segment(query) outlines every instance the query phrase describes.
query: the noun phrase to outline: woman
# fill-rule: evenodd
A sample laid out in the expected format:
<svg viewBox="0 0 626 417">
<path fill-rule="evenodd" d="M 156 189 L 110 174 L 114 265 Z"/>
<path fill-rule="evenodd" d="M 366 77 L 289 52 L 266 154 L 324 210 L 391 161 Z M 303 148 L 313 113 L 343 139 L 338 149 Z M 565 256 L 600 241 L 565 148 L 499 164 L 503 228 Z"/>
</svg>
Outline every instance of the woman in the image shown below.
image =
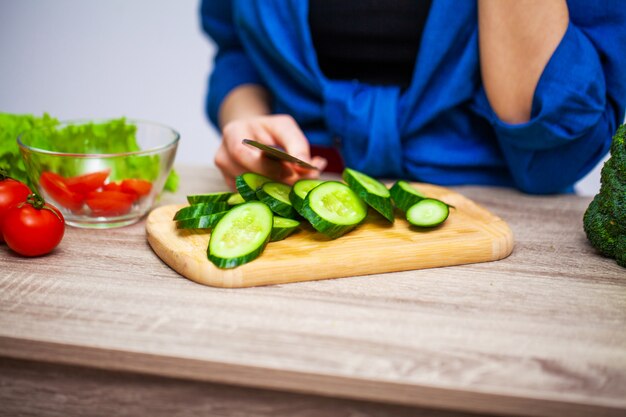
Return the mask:
<svg viewBox="0 0 626 417">
<path fill-rule="evenodd" d="M 530 193 L 566 192 L 608 152 L 612 133 L 623 119 L 626 102 L 626 9 L 620 1 L 547 0 L 453 0 L 413 1 L 252 0 L 204 1 L 201 9 L 203 27 L 218 46 L 207 98 L 207 114 L 224 135 L 214 160 L 229 184 L 239 172 L 255 171 L 289 182 L 316 174 L 272 161 L 240 142 L 244 137 L 282 146 L 289 152 L 322 168 L 328 162 L 322 157 L 311 157 L 310 148 L 338 150 L 345 165 L 378 177 L 410 179 L 441 184 L 483 184 L 513 186 Z"/>
</svg>

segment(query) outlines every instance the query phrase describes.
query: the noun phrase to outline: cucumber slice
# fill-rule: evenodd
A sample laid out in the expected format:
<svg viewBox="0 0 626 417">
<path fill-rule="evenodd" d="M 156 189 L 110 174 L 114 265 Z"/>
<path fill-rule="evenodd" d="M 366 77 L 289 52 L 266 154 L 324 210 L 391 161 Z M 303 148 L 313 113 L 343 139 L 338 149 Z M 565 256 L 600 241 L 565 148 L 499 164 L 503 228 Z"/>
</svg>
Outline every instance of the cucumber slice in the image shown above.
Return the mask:
<svg viewBox="0 0 626 417">
<path fill-rule="evenodd" d="M 270 237 L 273 225 L 273 213 L 266 204 L 258 201 L 251 201 L 236 206 L 226 213 L 214 227 L 210 239 L 207 252 L 208 259 L 220 268 L 232 268 L 242 265 L 255 259 L 262 253 Z"/>
<path fill-rule="evenodd" d="M 296 220 L 282 217 L 274 216 L 273 220 L 273 224 L 272 231 L 270 237 L 270 242 L 273 242 L 285 239 L 297 229 L 300 224 L 300 222 Z"/>
<path fill-rule="evenodd" d="M 183 208 L 177 211 L 173 219 L 177 221 L 182 220 L 195 218 L 200 216 L 207 215 L 228 210 L 231 207 L 225 202 L 217 202 L 213 203 L 204 203 L 194 204 Z"/>
<path fill-rule="evenodd" d="M 446 220 L 449 214 L 449 206 L 445 203 L 439 200 L 429 198 L 425 198 L 410 207 L 406 213 L 406 217 L 409 223 L 415 226 L 424 227 L 431 227 L 438 226 Z"/>
<path fill-rule="evenodd" d="M 367 212 L 367 206 L 357 195 L 354 191 L 344 184 L 334 181 L 329 181 L 321 184 L 309 191 L 304 200 L 302 208 L 302 214 L 311 224 L 318 231 L 334 239 L 339 237 L 352 229 L 365 219 Z"/>
<path fill-rule="evenodd" d="M 265 182 L 256 192 L 257 198 L 261 201 L 268 205 L 273 212 L 282 217 L 293 218 L 296 214 L 296 213 L 289 199 L 289 194 L 291 190 L 291 187 L 285 184 L 278 182 Z"/>
<path fill-rule="evenodd" d="M 187 201 L 191 204 L 208 203 L 223 202 L 228 200 L 232 194 L 232 192 L 219 192 L 215 193 L 201 194 L 195 195 L 191 195 L 187 196 Z"/>
<path fill-rule="evenodd" d="M 227 203 L 231 206 L 237 205 L 245 202 L 245 201 L 239 192 L 235 192 L 234 191 L 227 201 Z"/>
<path fill-rule="evenodd" d="M 211 213 L 213 214 L 202 215 L 197 217 L 180 220 L 176 222 L 176 227 L 179 229 L 212 229 L 217 223 L 228 211 L 220 211 L 222 212 Z"/>
<path fill-rule="evenodd" d="M 304 200 L 308 192 L 312 189 L 324 182 L 323 180 L 305 179 L 297 181 L 293 186 L 289 195 L 290 200 L 294 209 L 301 214 L 301 211 Z"/>
<path fill-rule="evenodd" d="M 397 207 L 404 212 L 405 212 L 414 204 L 427 197 L 406 181 L 400 180 L 393 185 L 389 191 L 392 199 Z"/>
<path fill-rule="evenodd" d="M 345 168 L 342 176 L 344 180 L 352 190 L 371 207 L 381 214 L 390 222 L 394 223 L 394 218 L 393 207 L 389 191 L 381 182 L 365 174 L 349 168 Z"/>
<path fill-rule="evenodd" d="M 258 199 L 256 195 L 256 190 L 264 184 L 264 183 L 272 181 L 271 179 L 262 175 L 250 172 L 248 172 L 236 177 L 236 187 L 238 191 L 245 201 L 253 201 Z"/>
</svg>

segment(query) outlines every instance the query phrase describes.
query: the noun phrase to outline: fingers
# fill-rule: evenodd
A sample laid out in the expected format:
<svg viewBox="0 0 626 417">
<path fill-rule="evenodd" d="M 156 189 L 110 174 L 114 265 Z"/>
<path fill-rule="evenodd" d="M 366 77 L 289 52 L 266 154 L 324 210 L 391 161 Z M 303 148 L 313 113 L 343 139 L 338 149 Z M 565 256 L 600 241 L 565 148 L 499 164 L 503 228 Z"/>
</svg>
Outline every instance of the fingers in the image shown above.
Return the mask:
<svg viewBox="0 0 626 417">
<path fill-rule="evenodd" d="M 286 115 L 276 115 L 264 118 L 261 121 L 266 130 L 270 132 L 276 144 L 277 144 L 286 150 L 286 152 L 294 156 L 307 162 L 310 162 L 310 147 L 309 142 L 293 117 Z"/>
<path fill-rule="evenodd" d="M 221 172 L 227 185 L 233 190 L 235 189 L 235 177 L 246 171 L 246 168 L 242 166 L 237 163 L 229 156 L 227 151 L 223 143 L 218 149 L 215 156 L 215 164 Z"/>
<path fill-rule="evenodd" d="M 311 159 L 309 142 L 300 128 L 292 117 L 285 115 L 274 115 L 272 116 L 262 116 L 238 120 L 228 123 L 223 130 L 223 139 L 215 157 L 215 163 L 222 173 L 227 184 L 233 189 L 235 177 L 245 172 L 255 172 L 283 182 L 292 183 L 302 178 L 317 178 L 319 174 L 326 166 L 328 161 L 318 156 Z M 266 157 L 260 150 L 241 143 L 244 138 L 253 139 L 268 145 L 280 146 L 289 153 L 319 168 L 320 171 L 307 169 L 291 163 L 280 162 Z"/>
<path fill-rule="evenodd" d="M 261 131 L 256 127 L 248 122 L 235 122 L 224 128 L 222 146 L 223 144 L 224 152 L 223 158 L 232 162 L 231 164 L 227 164 L 231 169 L 230 173 L 236 175 L 249 171 L 255 172 L 273 178 L 280 178 L 286 174 L 284 166 L 278 162 L 264 157 L 261 151 L 251 147 L 242 143 L 242 139 L 247 138 L 262 141 L 265 143 L 273 144 L 273 139 L 269 133 Z"/>
</svg>

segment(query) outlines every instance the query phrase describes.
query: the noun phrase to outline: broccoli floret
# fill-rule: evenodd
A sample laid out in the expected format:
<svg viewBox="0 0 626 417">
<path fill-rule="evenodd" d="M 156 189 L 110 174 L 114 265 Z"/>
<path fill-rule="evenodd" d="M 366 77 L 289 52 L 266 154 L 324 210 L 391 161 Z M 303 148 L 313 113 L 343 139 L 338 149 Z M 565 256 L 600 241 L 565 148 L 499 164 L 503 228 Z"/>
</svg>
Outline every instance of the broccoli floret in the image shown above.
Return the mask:
<svg viewBox="0 0 626 417">
<path fill-rule="evenodd" d="M 616 258 L 617 263 L 621 266 L 626 268 L 626 234 L 621 234 L 623 235 L 620 235 L 616 244 L 615 252 Z"/>
<path fill-rule="evenodd" d="M 583 223 L 585 232 L 593 247 L 594 247 L 602 254 L 608 257 L 614 257 L 616 245 L 613 229 L 606 227 L 611 225 L 610 221 L 610 217 L 603 212 L 599 203 L 598 195 L 596 196 L 589 206 L 584 216 Z"/>
<path fill-rule="evenodd" d="M 595 197 L 586 211 L 583 220 L 583 226 L 586 234 L 592 246 L 602 254 L 616 259 L 619 265 L 626 267 L 626 124 L 619 127 L 613 139 L 611 147 L 611 155 L 604 165 L 601 172 L 601 186 L 600 191 Z"/>
</svg>

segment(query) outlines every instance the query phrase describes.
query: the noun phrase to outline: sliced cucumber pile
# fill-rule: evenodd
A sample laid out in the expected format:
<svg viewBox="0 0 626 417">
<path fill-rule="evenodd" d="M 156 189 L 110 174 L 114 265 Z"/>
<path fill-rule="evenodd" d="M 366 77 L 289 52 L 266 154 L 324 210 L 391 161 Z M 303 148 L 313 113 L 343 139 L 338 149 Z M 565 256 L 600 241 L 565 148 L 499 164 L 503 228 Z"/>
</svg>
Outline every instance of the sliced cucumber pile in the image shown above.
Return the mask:
<svg viewBox="0 0 626 417">
<path fill-rule="evenodd" d="M 189 196 L 190 205 L 179 210 L 174 217 L 177 228 L 212 230 L 207 251 L 208 259 L 220 268 L 233 268 L 254 260 L 261 254 L 268 243 L 285 239 L 301 226 L 300 221 L 294 219 L 298 213 L 312 225 L 314 229 L 335 240 L 353 229 L 366 219 L 369 206 L 385 217 L 389 222 L 394 222 L 394 206 L 405 212 L 407 221 L 412 225 L 422 228 L 430 228 L 441 225 L 449 216 L 449 205 L 442 201 L 427 197 L 406 181 L 399 180 L 388 190 L 386 186 L 377 180 L 361 172 L 347 168 L 343 174 L 344 182 L 302 179 L 291 187 L 255 173 L 244 173 L 236 178 L 237 192 L 204 194 Z"/>
<path fill-rule="evenodd" d="M 370 206 L 385 217 L 389 221 L 393 223 L 394 219 L 393 207 L 389 190 L 379 181 L 365 174 L 349 168 L 346 168 L 343 173 L 343 179 L 354 192 Z"/>
</svg>

